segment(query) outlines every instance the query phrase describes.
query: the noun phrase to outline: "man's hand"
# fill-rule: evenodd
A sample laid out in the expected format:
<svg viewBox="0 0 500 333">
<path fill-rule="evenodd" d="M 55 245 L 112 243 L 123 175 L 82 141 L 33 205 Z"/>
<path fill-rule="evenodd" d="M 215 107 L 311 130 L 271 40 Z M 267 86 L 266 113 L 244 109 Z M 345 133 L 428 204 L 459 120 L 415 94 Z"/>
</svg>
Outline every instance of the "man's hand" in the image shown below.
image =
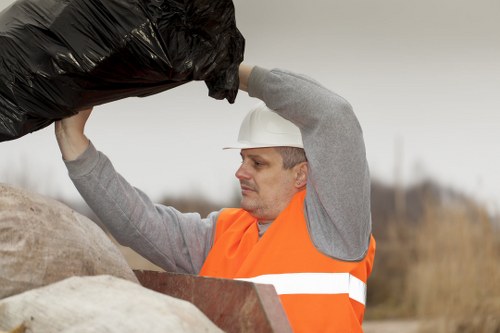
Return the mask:
<svg viewBox="0 0 500 333">
<path fill-rule="evenodd" d="M 254 67 L 243 63 L 241 63 L 239 67 L 239 89 L 248 92 L 248 80 L 251 72 L 253 68 Z"/>
<path fill-rule="evenodd" d="M 92 108 L 78 112 L 80 113 L 72 116 L 55 122 L 55 130 L 56 138 L 64 160 L 69 161 L 74 160 L 80 156 L 87 148 L 90 142 L 84 134 L 84 127 L 92 111 Z"/>
</svg>

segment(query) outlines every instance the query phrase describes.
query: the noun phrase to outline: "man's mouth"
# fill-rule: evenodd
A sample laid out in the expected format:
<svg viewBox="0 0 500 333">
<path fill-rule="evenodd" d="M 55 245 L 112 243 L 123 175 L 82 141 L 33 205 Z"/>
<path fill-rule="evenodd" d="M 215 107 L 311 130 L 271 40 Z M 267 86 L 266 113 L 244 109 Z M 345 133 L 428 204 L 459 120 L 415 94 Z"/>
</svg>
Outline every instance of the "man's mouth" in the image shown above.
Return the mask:
<svg viewBox="0 0 500 333">
<path fill-rule="evenodd" d="M 255 192 L 255 188 L 254 187 L 247 184 L 240 184 L 241 190 L 243 194 L 250 192 Z"/>
</svg>

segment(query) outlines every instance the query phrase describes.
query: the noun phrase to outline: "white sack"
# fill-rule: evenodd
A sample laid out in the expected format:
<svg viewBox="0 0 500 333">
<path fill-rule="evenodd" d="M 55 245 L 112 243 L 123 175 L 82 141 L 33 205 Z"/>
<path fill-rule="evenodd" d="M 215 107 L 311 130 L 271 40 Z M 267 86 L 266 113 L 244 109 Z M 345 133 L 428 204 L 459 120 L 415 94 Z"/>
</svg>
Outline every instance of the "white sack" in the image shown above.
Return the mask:
<svg viewBox="0 0 500 333">
<path fill-rule="evenodd" d="M 55 282 L 71 276 L 100 275 L 111 275 L 138 282 L 134 274 L 121 253 L 99 226 L 87 218 L 71 209 L 58 201 L 11 186 L 0 184 L 0 299 Z"/>
<path fill-rule="evenodd" d="M 128 281 L 109 276 L 95 276 L 91 277 L 72 277 L 45 287 L 36 289 L 0 300 L 0 330 L 10 330 L 22 324 L 26 327 L 26 332 L 35 333 L 94 333 L 181 332 L 222 332 L 197 308 L 189 302 L 171 297 L 148 289 Z"/>
</svg>

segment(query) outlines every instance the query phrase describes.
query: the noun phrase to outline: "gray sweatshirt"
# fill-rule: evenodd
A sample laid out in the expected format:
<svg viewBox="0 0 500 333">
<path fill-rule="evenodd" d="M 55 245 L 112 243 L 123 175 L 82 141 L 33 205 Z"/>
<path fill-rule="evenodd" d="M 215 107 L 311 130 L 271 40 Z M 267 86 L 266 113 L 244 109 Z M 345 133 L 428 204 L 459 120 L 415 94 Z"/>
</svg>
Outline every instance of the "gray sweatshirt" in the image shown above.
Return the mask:
<svg viewBox="0 0 500 333">
<path fill-rule="evenodd" d="M 313 242 L 319 251 L 333 258 L 348 261 L 361 260 L 367 251 L 371 229 L 370 198 L 370 179 L 361 127 L 348 102 L 310 78 L 278 69 L 269 71 L 255 66 L 249 78 L 248 87 L 249 95 L 263 100 L 269 108 L 296 124 L 300 128 L 309 165 L 309 173 L 305 204 L 308 228 Z M 216 222 L 220 211 L 214 212 L 203 218 L 198 213 L 181 213 L 172 207 L 156 204 L 143 192 L 133 187 L 116 171 L 107 157 L 90 144 L 87 150 L 75 160 L 66 163 L 71 178 L 81 195 L 116 239 L 123 245 L 130 247 L 152 262 L 168 271 L 195 274 L 199 272 L 212 245 Z"/>
</svg>

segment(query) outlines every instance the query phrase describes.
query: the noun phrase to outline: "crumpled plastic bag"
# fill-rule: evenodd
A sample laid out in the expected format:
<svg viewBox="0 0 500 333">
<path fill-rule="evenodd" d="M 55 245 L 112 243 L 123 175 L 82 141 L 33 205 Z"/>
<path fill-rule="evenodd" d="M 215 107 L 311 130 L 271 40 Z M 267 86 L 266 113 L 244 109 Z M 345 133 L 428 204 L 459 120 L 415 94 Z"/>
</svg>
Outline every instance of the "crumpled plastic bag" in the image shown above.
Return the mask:
<svg viewBox="0 0 500 333">
<path fill-rule="evenodd" d="M 0 13 L 0 141 L 12 140 L 50 125 L 53 121 L 72 115 L 85 108 L 133 96 L 143 97 L 176 87 L 192 80 L 204 80 L 212 98 L 226 99 L 232 104 L 239 88 L 238 68 L 243 59 L 244 39 L 235 24 L 234 6 L 231 0 L 19 0 Z"/>
</svg>

